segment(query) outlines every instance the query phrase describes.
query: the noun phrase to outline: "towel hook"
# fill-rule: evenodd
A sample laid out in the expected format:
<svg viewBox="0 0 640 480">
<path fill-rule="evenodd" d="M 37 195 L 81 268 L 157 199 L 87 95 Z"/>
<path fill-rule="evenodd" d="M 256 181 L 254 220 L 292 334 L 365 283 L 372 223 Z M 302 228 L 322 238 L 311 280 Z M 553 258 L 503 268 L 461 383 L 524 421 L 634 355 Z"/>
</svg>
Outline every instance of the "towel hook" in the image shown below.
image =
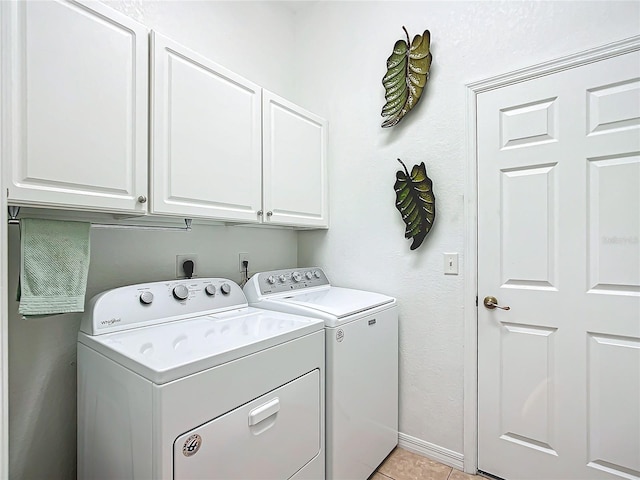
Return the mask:
<svg viewBox="0 0 640 480">
<path fill-rule="evenodd" d="M 17 219 L 20 209 L 20 207 L 14 206 L 8 206 L 8 224 L 19 224 L 19 219 Z"/>
</svg>

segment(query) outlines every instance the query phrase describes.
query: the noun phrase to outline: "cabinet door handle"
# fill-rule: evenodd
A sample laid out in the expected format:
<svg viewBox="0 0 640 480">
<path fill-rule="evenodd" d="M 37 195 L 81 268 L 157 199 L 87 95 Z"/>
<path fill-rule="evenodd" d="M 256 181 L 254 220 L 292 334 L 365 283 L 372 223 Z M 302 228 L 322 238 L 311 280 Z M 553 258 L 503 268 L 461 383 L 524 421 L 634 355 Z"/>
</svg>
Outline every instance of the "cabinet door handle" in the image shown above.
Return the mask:
<svg viewBox="0 0 640 480">
<path fill-rule="evenodd" d="M 267 213 L 267 217 L 271 217 L 273 214 L 273 212 L 272 211 L 268 211 Z"/>
<path fill-rule="evenodd" d="M 139 196 L 138 199 L 137 199 L 139 203 L 143 204 L 147 202 L 147 197 L 143 195 Z"/>
<path fill-rule="evenodd" d="M 257 213 L 258 216 L 262 216 L 263 214 L 263 210 L 259 210 Z"/>
</svg>

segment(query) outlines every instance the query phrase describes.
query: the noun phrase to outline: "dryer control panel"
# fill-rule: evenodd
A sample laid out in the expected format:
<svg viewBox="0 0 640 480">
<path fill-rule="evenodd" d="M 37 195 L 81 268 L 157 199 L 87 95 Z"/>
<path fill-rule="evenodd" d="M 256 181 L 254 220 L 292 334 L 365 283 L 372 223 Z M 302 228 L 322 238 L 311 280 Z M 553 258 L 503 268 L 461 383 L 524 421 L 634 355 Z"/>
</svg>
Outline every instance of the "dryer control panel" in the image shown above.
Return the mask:
<svg viewBox="0 0 640 480">
<path fill-rule="evenodd" d="M 261 295 L 268 295 L 287 292 L 296 290 L 330 285 L 325 273 L 319 267 L 308 267 L 306 268 L 299 268 L 279 270 L 264 272 L 255 275 L 250 280 L 254 289 L 258 290 Z"/>
<path fill-rule="evenodd" d="M 119 287 L 96 295 L 88 301 L 81 324 L 80 330 L 89 335 L 96 335 L 167 322 L 239 308 L 247 307 L 247 300 L 240 286 L 231 280 L 223 278 L 202 278 L 194 279 L 172 280 Z"/>
</svg>

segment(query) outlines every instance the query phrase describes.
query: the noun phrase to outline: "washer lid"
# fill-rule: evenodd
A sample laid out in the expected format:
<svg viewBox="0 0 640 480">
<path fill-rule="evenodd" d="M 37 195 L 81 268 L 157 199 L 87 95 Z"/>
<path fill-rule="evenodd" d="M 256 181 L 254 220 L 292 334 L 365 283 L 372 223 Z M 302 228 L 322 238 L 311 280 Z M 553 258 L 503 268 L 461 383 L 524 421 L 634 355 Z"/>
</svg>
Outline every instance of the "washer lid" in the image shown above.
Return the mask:
<svg viewBox="0 0 640 480">
<path fill-rule="evenodd" d="M 82 343 L 157 384 L 163 384 L 291 340 L 322 329 L 324 325 L 322 320 L 284 313 L 246 307 L 240 309 L 163 324 L 96 336 L 90 336 L 80 331 L 78 341 Z"/>
<path fill-rule="evenodd" d="M 382 305 L 394 303 L 395 298 L 377 293 L 333 286 L 327 289 L 306 292 L 278 298 L 276 301 L 306 308 L 329 314 L 339 319 L 375 308 Z"/>
</svg>

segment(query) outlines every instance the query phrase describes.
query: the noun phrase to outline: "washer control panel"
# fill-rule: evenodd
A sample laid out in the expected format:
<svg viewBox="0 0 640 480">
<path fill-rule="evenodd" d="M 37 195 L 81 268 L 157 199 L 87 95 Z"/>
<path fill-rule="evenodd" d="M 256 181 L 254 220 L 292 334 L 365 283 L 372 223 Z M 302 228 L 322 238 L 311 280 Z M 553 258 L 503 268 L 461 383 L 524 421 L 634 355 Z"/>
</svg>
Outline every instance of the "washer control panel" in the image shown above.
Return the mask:
<svg viewBox="0 0 640 480">
<path fill-rule="evenodd" d="M 328 285 L 330 284 L 324 272 L 319 267 L 308 267 L 306 268 L 300 268 L 280 270 L 264 272 L 256 274 L 259 291 L 263 295 L 282 293 L 289 291 Z M 252 281 L 257 281 L 252 278 Z"/>
<path fill-rule="evenodd" d="M 231 280 L 223 278 L 202 278 L 165 281 L 119 287 L 94 296 L 86 306 L 80 330 L 90 335 L 95 335 L 204 315 L 247 306 L 246 298 L 240 286 Z"/>
</svg>

